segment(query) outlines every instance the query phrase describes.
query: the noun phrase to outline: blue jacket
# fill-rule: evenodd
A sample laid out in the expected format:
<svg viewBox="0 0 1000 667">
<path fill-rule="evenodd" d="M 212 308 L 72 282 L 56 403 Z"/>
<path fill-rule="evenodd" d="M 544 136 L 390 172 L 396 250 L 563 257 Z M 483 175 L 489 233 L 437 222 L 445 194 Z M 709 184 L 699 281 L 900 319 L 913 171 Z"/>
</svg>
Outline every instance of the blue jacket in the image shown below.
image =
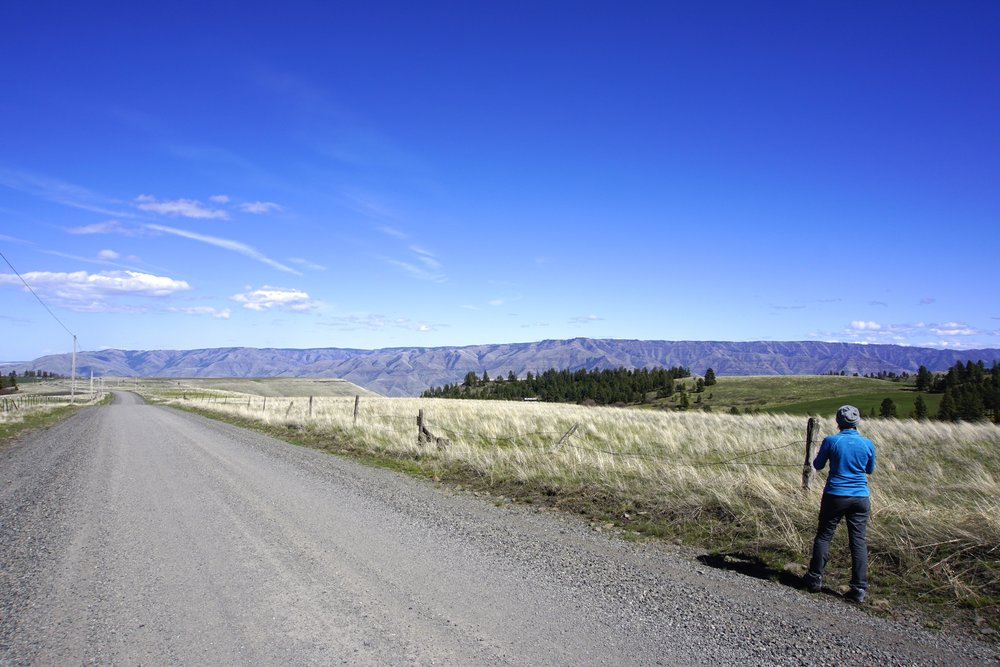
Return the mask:
<svg viewBox="0 0 1000 667">
<path fill-rule="evenodd" d="M 868 496 L 869 492 L 866 475 L 875 472 L 875 450 L 873 442 L 866 437 L 860 435 L 856 429 L 843 429 L 837 434 L 825 437 L 812 465 L 817 470 L 822 470 L 829 460 L 830 470 L 824 490 L 826 494 L 841 496 Z"/>
</svg>

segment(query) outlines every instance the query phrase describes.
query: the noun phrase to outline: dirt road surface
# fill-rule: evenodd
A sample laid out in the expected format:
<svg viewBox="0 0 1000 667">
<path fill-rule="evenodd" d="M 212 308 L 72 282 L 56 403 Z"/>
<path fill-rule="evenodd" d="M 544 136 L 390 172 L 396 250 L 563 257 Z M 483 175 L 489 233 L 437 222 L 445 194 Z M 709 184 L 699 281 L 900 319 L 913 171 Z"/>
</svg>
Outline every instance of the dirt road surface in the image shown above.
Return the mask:
<svg viewBox="0 0 1000 667">
<path fill-rule="evenodd" d="M 0 448 L 0 664 L 7 665 L 753 665 L 1000 665 L 996 647 L 877 619 L 837 600 L 707 567 L 669 545 L 638 545 L 592 530 L 573 517 L 466 495 L 163 407 L 145 405 L 133 394 L 119 393 L 115 405 L 87 408 L 63 423 Z"/>
</svg>

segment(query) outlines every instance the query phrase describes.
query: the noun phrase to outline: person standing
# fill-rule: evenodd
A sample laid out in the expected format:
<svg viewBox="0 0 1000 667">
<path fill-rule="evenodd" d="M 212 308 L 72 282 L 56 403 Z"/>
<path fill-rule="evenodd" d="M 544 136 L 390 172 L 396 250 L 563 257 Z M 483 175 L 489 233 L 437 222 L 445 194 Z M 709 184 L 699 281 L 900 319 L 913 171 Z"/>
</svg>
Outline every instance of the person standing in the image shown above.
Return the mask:
<svg viewBox="0 0 1000 667">
<path fill-rule="evenodd" d="M 861 421 L 860 411 L 852 405 L 844 405 L 837 410 L 836 417 L 839 433 L 825 437 L 812 464 L 816 470 L 822 470 L 829 461 L 830 467 L 821 502 L 817 532 L 814 541 L 809 571 L 804 576 L 804 584 L 809 592 L 819 592 L 822 587 L 822 576 L 829 557 L 829 546 L 837 527 L 842 519 L 846 519 L 852 560 L 852 572 L 849 591 L 844 598 L 855 603 L 863 602 L 868 588 L 867 575 L 868 555 L 866 537 L 867 526 L 870 515 L 870 496 L 867 477 L 875 470 L 875 450 L 873 442 L 859 433 L 857 429 Z"/>
</svg>

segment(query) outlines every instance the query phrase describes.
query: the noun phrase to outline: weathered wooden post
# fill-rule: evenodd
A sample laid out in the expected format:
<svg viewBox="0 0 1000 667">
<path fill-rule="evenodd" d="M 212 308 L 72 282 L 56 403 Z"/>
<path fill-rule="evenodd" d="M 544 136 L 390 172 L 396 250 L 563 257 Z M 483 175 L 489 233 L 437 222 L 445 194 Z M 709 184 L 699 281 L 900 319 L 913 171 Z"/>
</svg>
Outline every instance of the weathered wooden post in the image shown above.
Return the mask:
<svg viewBox="0 0 1000 667">
<path fill-rule="evenodd" d="M 802 490 L 809 490 L 811 480 L 815 472 L 812 465 L 813 455 L 813 440 L 816 424 L 816 418 L 810 417 L 807 423 L 806 445 L 805 452 L 805 459 L 802 471 Z"/>
<path fill-rule="evenodd" d="M 360 395 L 356 395 L 355 399 L 353 415 L 353 426 L 357 427 L 356 426 L 359 412 Z"/>
<path fill-rule="evenodd" d="M 557 443 L 556 443 L 551 451 L 554 452 L 558 450 L 575 432 L 578 428 L 580 424 L 576 423 L 564 434 L 561 437 Z"/>
<path fill-rule="evenodd" d="M 422 446 L 426 444 L 429 433 L 424 425 L 424 413 L 423 409 L 419 409 L 417 418 L 418 434 L 418 446 Z"/>
<path fill-rule="evenodd" d="M 287 419 L 293 406 L 294 402 L 295 401 L 290 401 L 288 408 L 286 409 L 285 418 Z"/>
<path fill-rule="evenodd" d="M 447 438 L 439 437 L 435 437 L 425 425 L 424 412 L 420 409 L 417 416 L 418 434 L 418 446 L 422 446 L 429 443 L 435 443 L 438 449 L 446 449 L 450 444 Z"/>
<path fill-rule="evenodd" d="M 310 396 L 309 399 L 308 416 L 311 420 L 313 413 L 313 396 Z"/>
</svg>

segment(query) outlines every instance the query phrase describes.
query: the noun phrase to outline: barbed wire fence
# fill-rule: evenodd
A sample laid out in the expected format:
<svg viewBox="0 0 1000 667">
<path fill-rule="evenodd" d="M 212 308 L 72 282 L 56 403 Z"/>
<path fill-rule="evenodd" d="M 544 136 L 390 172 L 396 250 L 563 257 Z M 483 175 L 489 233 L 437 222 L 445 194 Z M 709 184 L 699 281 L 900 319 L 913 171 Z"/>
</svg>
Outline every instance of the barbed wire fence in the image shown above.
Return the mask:
<svg viewBox="0 0 1000 667">
<path fill-rule="evenodd" d="M 719 460 L 685 459 L 665 453 L 619 451 L 610 442 L 591 433 L 587 434 L 585 442 L 578 442 L 582 438 L 578 434 L 581 424 L 576 422 L 567 430 L 536 430 L 495 435 L 478 431 L 458 430 L 435 424 L 432 431 L 423 409 L 415 417 L 360 409 L 361 397 L 355 396 L 351 424 L 356 427 L 360 418 L 398 425 L 402 434 L 415 423 L 417 430 L 417 445 L 435 444 L 440 450 L 449 447 L 452 441 L 487 443 L 497 447 L 517 447 L 555 453 L 564 448 L 591 454 L 599 454 L 616 458 L 649 460 L 693 468 L 720 466 L 737 467 L 802 468 L 802 489 L 807 490 L 814 472 L 811 465 L 813 450 L 813 435 L 816 425 L 815 418 L 810 417 L 807 423 L 805 439 L 797 439 L 782 444 L 757 449 Z M 210 404 L 232 405 L 253 410 L 255 401 L 259 401 L 259 409 L 266 412 L 270 397 L 246 397 L 218 396 L 198 397 Z M 756 461 L 755 457 L 779 451 L 805 446 L 805 464 Z M 288 399 L 283 418 L 290 418 L 298 402 L 305 418 L 312 419 L 315 413 L 314 397 L 270 399 L 272 407 Z M 656 449 L 657 442 L 646 446 Z"/>
</svg>

